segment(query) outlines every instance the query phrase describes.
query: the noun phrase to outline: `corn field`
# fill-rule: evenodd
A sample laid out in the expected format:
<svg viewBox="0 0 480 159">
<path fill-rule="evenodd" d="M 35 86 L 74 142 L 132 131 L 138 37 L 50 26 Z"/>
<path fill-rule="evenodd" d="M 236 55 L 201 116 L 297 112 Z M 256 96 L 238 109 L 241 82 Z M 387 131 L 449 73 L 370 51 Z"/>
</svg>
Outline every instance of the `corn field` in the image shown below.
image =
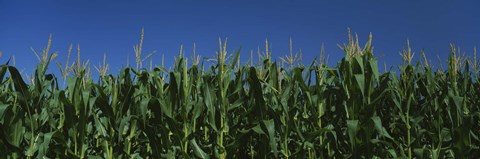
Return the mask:
<svg viewBox="0 0 480 159">
<path fill-rule="evenodd" d="M 340 47 L 346 56 L 333 67 L 326 66 L 323 54 L 306 66 L 301 60 L 301 55 L 290 54 L 278 60 L 273 59 L 267 43 L 257 62 L 250 61 L 240 65 L 240 50 L 228 53 L 225 41 L 221 41 L 215 58 L 208 60 L 211 65 L 197 56 L 189 59 L 180 51 L 171 69 L 161 66 L 151 66 L 149 70 L 141 65 L 151 54 L 141 58 L 143 35 L 142 40 L 135 48 L 137 68 L 123 68 L 117 75 L 107 74 L 108 66 L 105 62 L 96 67 L 100 78 L 93 80 L 89 62 L 81 59 L 78 45 L 78 58 L 71 65 L 57 63 L 62 74 L 58 76 L 47 72 L 49 65 L 58 54 L 50 52 L 51 39 L 46 49 L 36 55 L 40 61 L 32 76 L 24 79 L 19 70 L 8 62 L 0 66 L 0 158 L 222 158 L 453 158 L 480 158 L 480 117 L 480 85 L 476 55 L 472 58 L 464 58 L 453 44 L 446 69 L 436 69 L 426 60 L 418 62 L 412 61 L 414 54 L 408 46 L 401 54 L 405 62 L 398 67 L 398 71 L 380 71 L 377 60 L 372 53 L 372 36 L 362 48 L 357 40 L 349 36 L 348 42 Z"/>
</svg>

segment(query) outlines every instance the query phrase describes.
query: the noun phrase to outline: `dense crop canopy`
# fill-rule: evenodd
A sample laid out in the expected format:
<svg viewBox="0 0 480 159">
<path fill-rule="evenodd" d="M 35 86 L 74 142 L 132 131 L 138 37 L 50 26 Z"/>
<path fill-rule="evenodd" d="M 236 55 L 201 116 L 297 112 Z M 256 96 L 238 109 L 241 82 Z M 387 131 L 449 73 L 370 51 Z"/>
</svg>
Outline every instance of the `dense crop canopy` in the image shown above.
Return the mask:
<svg viewBox="0 0 480 159">
<path fill-rule="evenodd" d="M 377 61 L 373 56 L 371 36 L 363 48 L 350 36 L 348 43 L 341 47 L 347 54 L 335 67 L 328 67 L 320 59 L 305 67 L 295 62 L 302 57 L 291 54 L 283 59 L 290 66 L 286 67 L 273 61 L 267 47 L 265 53 L 259 64 L 239 65 L 240 50 L 230 54 L 226 52 L 226 42 L 220 44 L 215 64 L 206 68 L 197 56 L 189 62 L 180 52 L 171 71 L 167 71 L 163 66 L 154 67 L 149 70 L 140 68 L 125 68 L 117 75 L 107 75 L 108 65 L 96 67 L 100 74 L 98 82 L 94 82 L 89 74 L 88 62 L 79 61 L 63 69 L 62 76 L 66 81 L 63 88 L 56 75 L 46 73 L 46 68 L 56 54 L 48 55 L 48 48 L 42 55 L 42 59 L 33 77 L 26 82 L 16 68 L 7 64 L 0 66 L 0 158 L 232 158 L 450 158 L 479 158 L 480 134 L 480 84 L 476 62 L 459 58 L 453 45 L 448 70 L 434 70 L 427 63 L 411 65 L 412 52 L 408 48 L 402 54 L 406 64 L 399 66 L 399 72 L 379 72 Z M 136 50 L 136 54 L 141 55 L 141 45 Z M 75 76 L 68 76 L 68 72 L 73 72 Z"/>
</svg>

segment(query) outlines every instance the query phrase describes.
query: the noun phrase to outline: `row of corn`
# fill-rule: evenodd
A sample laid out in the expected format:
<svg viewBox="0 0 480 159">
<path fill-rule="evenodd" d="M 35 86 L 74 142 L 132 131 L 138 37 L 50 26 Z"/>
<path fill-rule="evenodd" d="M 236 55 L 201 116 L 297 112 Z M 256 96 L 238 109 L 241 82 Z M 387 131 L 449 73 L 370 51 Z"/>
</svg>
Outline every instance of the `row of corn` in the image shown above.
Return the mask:
<svg viewBox="0 0 480 159">
<path fill-rule="evenodd" d="M 453 45 L 446 70 L 436 69 L 426 60 L 415 64 L 412 60 L 414 54 L 408 46 L 401 54 L 405 63 L 399 66 L 397 71 L 379 71 L 378 64 L 372 53 L 371 35 L 363 48 L 350 35 L 347 44 L 341 46 L 346 56 L 333 67 L 326 66 L 323 56 L 304 66 L 298 59 L 302 57 L 291 54 L 278 63 L 273 60 L 268 45 L 258 63 L 239 64 L 240 51 L 228 53 L 225 42 L 221 43 L 211 66 L 195 57 L 191 62 L 180 53 L 171 69 L 159 66 L 148 69 L 142 68 L 143 59 L 137 60 L 137 68 L 124 68 L 116 75 L 106 73 L 108 66 L 96 67 L 100 74 L 98 79 L 91 79 L 88 62 L 79 60 L 61 70 L 61 78 L 47 72 L 48 65 L 57 54 L 48 54 L 49 48 L 43 51 L 40 64 L 30 78 L 24 79 L 18 69 L 7 64 L 0 65 L 0 158 L 223 158 L 475 158 L 480 156 L 480 123 L 480 85 L 476 58 L 470 59 L 463 58 Z M 135 49 L 138 56 L 141 52 L 141 45 Z M 72 76 L 63 74 L 66 70 L 73 72 Z"/>
</svg>

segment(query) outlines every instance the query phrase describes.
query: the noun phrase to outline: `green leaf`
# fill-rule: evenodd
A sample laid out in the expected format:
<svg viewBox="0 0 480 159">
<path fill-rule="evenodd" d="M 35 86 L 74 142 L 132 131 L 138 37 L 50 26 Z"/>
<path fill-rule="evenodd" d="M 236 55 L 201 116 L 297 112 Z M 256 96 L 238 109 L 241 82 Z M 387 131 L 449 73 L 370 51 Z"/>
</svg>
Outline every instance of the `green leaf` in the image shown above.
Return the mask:
<svg viewBox="0 0 480 159">
<path fill-rule="evenodd" d="M 393 139 L 387 131 L 382 125 L 382 122 L 380 118 L 381 117 L 375 116 L 371 118 L 373 120 L 375 127 L 375 128 L 379 133 L 381 135 L 388 138 L 388 139 L 392 139 L 393 141 Z"/>
<path fill-rule="evenodd" d="M 8 111 L 9 111 L 10 106 L 7 104 L 2 104 L 4 103 L 0 104 L 0 119 L 1 121 L 4 117 L 4 114 Z"/>
<path fill-rule="evenodd" d="M 205 153 L 197 143 L 195 139 L 191 139 L 193 140 L 190 140 L 190 143 L 193 147 L 194 152 L 196 156 L 196 157 L 204 159 L 208 159 L 210 158 L 207 153 Z"/>
<path fill-rule="evenodd" d="M 270 148 L 273 150 L 274 156 L 278 156 L 277 143 L 276 144 L 275 127 L 274 120 L 272 119 L 268 120 L 263 120 L 263 123 L 268 133 L 268 135 L 270 143 Z"/>
<path fill-rule="evenodd" d="M 355 74 L 355 78 L 357 83 L 358 88 L 359 88 L 362 95 L 363 96 L 365 96 L 365 92 L 364 94 L 365 88 L 365 78 L 363 74 Z"/>
<path fill-rule="evenodd" d="M 357 120 L 346 120 L 347 126 L 348 135 L 350 140 L 350 143 L 352 151 L 353 151 L 357 142 L 357 138 L 356 137 L 359 130 L 359 121 Z"/>
</svg>

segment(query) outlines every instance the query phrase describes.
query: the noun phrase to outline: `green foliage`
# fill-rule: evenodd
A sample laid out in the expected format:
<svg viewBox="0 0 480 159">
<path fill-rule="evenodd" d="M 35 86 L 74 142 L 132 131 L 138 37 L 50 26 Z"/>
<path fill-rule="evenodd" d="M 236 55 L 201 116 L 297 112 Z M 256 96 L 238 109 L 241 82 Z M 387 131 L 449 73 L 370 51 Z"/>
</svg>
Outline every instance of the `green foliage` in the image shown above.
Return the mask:
<svg viewBox="0 0 480 159">
<path fill-rule="evenodd" d="M 363 49 L 352 38 L 341 48 L 348 54 L 334 67 L 328 67 L 322 62 L 296 66 L 291 62 L 288 69 L 281 67 L 267 56 L 256 66 L 237 64 L 241 51 L 228 55 L 225 42 L 220 47 L 215 64 L 204 71 L 204 64 L 197 61 L 189 66 L 187 60 L 181 55 L 176 59 L 172 72 L 160 66 L 150 70 L 125 68 L 117 75 L 107 75 L 105 69 L 97 83 L 87 76 L 85 67 L 79 67 L 75 76 L 69 77 L 65 88 L 61 89 L 55 75 L 45 73 L 51 57 L 38 66 L 31 84 L 26 83 L 16 68 L 7 64 L 0 66 L 0 158 L 220 158 L 474 158 L 479 156 L 480 114 L 480 84 L 477 72 L 470 70 L 468 60 L 464 63 L 456 56 L 454 46 L 447 71 L 434 70 L 428 65 L 410 65 L 412 56 L 409 48 L 405 55 L 405 65 L 400 66 L 399 76 L 394 72 L 380 73 L 372 52 L 371 36 Z M 269 56 L 268 45 L 264 54 Z"/>
</svg>

